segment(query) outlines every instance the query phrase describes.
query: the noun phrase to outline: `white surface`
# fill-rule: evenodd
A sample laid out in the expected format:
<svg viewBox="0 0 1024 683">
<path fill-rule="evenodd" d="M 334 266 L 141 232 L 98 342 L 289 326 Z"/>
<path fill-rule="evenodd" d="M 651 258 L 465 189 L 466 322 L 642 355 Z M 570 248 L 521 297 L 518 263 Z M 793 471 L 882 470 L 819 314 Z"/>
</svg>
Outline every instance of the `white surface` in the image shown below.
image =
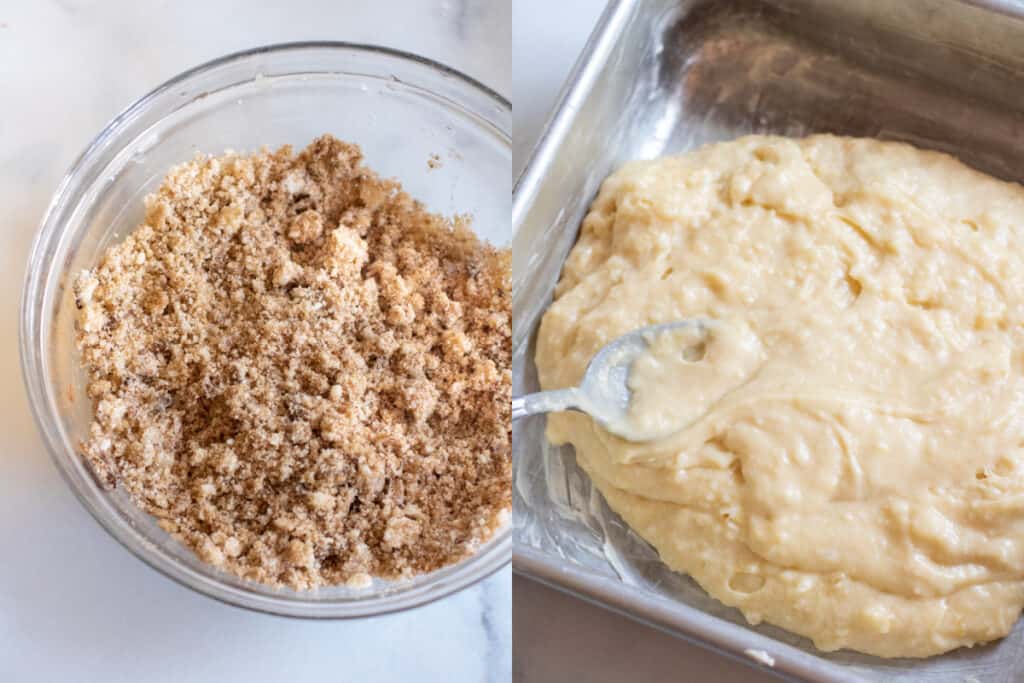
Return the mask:
<svg viewBox="0 0 1024 683">
<path fill-rule="evenodd" d="M 412 612 L 353 622 L 309 622 L 265 616 L 222 605 L 170 582 L 139 562 L 108 537 L 75 500 L 51 464 L 32 423 L 22 388 L 17 349 L 17 305 L 28 247 L 55 186 L 75 157 L 112 116 L 140 95 L 185 69 L 228 52 L 272 42 L 314 39 L 334 39 L 385 44 L 423 54 L 463 70 L 506 95 L 511 85 L 508 50 L 509 3 L 484 0 L 465 2 L 294 0 L 278 3 L 194 1 L 0 0 L 0 232 L 4 241 L 0 254 L 0 386 L 0 428 L 6 439 L 0 455 L 0 681 L 152 682 L 297 681 L 507 681 L 511 675 L 510 574 L 507 569 L 474 588 Z"/>
<path fill-rule="evenodd" d="M 514 680 L 518 683 L 540 683 L 577 680 L 600 683 L 628 680 L 645 681 L 711 681 L 756 683 L 779 680 L 773 676 L 750 668 L 614 614 L 517 577 L 514 587 Z M 514 166 L 520 171 L 571 68 L 605 5 L 603 0 L 515 0 L 512 56 L 512 96 L 514 115 Z"/>
</svg>

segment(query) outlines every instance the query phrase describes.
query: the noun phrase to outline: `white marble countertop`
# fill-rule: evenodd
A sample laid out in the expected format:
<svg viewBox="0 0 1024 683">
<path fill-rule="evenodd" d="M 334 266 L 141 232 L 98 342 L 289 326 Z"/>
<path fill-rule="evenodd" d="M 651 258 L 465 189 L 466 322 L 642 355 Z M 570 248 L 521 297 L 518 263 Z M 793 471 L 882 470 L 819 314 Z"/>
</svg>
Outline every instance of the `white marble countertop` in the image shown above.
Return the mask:
<svg viewBox="0 0 1024 683">
<path fill-rule="evenodd" d="M 755 683 L 779 680 L 772 676 L 535 583 L 516 576 L 513 583 L 514 680 L 518 683 L 545 683 L 549 681 L 587 681 L 591 683 L 611 683 L 621 681 L 714 681 L 724 683 Z M 565 79 L 603 9 L 605 0 L 515 0 L 514 14 L 512 99 L 514 112 L 515 166 L 520 170 L 544 124 Z"/>
<path fill-rule="evenodd" d="M 6 294 L 0 306 L 0 428 L 5 437 L 0 470 L 0 681 L 162 682 L 289 681 L 508 681 L 511 675 L 511 580 L 508 568 L 475 587 L 428 606 L 405 613 L 356 621 L 313 622 L 272 617 L 226 606 L 177 585 L 136 560 L 105 533 L 74 498 L 50 462 L 29 414 L 20 376 L 17 343 L 17 306 L 29 245 L 56 184 L 76 156 L 109 119 L 136 98 L 180 71 L 231 51 L 274 42 L 328 38 L 385 44 L 423 54 L 465 71 L 504 94 L 510 93 L 509 39 L 510 5 L 503 2 L 314 0 L 262 3 L 242 1 L 2 0 L 0 7 L 0 226 L 0 286 Z"/>
</svg>

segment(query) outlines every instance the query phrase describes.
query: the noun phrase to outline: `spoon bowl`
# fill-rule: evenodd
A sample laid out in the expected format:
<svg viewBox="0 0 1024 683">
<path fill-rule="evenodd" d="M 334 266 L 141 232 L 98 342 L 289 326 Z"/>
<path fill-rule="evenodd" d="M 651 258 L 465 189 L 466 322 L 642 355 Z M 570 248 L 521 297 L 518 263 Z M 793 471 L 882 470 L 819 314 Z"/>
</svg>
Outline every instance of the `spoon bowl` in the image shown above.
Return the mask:
<svg viewBox="0 0 1024 683">
<path fill-rule="evenodd" d="M 714 321 L 706 319 L 687 319 L 638 328 L 613 340 L 600 349 L 591 360 L 578 387 L 540 392 L 512 399 L 512 420 L 541 413 L 575 410 L 588 414 L 607 431 L 631 441 L 640 440 L 629 429 L 629 411 L 632 394 L 629 383 L 632 367 L 637 358 L 647 350 L 652 342 L 660 335 L 685 329 L 698 331 L 704 338 Z"/>
</svg>

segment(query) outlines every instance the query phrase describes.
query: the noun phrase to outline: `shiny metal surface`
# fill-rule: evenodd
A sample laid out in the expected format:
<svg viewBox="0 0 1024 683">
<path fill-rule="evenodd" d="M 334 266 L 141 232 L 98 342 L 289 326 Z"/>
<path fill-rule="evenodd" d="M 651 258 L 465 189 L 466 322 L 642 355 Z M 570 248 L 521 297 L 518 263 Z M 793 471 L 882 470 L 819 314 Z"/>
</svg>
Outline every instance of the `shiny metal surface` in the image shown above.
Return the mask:
<svg viewBox="0 0 1024 683">
<path fill-rule="evenodd" d="M 627 159 L 654 157 L 753 132 L 798 136 L 818 132 L 896 139 L 947 152 L 988 173 L 1020 182 L 1024 173 L 1024 4 L 998 1 L 917 0 L 908 2 L 851 0 L 612 0 L 574 71 L 549 126 L 513 192 L 513 334 L 514 394 L 537 391 L 532 339 L 579 224 L 604 177 Z M 847 652 L 820 653 L 806 640 L 769 626 L 750 627 L 739 613 L 712 600 L 690 580 L 665 569 L 654 551 L 614 516 L 577 467 L 571 449 L 549 447 L 544 440 L 542 418 L 514 424 L 514 569 L 737 657 L 752 659 L 751 651 L 767 652 L 780 676 L 817 681 L 897 681 L 1006 683 L 1024 680 L 1024 627 L 999 643 L 925 660 L 884 660 Z"/>
</svg>

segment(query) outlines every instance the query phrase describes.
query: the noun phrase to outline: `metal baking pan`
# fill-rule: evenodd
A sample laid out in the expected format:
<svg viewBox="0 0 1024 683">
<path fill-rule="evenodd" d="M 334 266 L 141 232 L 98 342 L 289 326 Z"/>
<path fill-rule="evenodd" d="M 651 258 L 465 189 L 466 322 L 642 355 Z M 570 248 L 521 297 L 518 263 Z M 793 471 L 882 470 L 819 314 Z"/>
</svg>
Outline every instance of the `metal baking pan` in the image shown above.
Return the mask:
<svg viewBox="0 0 1024 683">
<path fill-rule="evenodd" d="M 577 64 L 529 164 L 513 188 L 513 378 L 516 395 L 538 389 L 533 359 L 534 333 L 580 223 L 603 178 L 625 161 L 683 151 L 705 143 L 759 131 L 796 136 L 821 132 L 902 140 L 947 152 L 994 176 L 1020 181 L 1024 176 L 1024 5 L 1014 2 L 935 0 L 611 0 Z M 550 447 L 544 439 L 542 418 L 514 424 L 514 570 L 789 678 L 820 681 L 1024 682 L 1024 629 L 1020 625 L 1003 641 L 926 660 L 885 660 L 848 652 L 820 653 L 806 640 L 770 626 L 750 627 L 739 613 L 711 599 L 689 579 L 665 569 L 654 551 L 614 516 L 577 467 L 571 449 Z"/>
</svg>

